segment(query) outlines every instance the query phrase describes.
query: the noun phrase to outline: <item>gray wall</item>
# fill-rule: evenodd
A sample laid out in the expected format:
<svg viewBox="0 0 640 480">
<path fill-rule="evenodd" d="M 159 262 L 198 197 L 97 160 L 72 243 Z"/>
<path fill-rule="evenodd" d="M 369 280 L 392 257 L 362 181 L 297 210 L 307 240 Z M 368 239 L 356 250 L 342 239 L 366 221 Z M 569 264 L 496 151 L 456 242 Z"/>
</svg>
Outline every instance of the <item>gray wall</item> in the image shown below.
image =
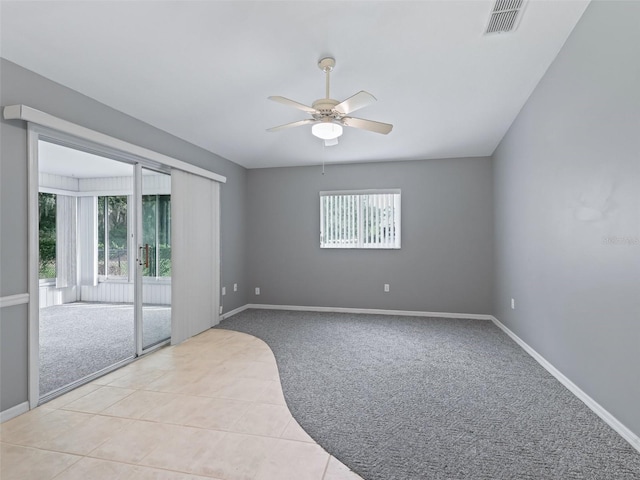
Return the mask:
<svg viewBox="0 0 640 480">
<path fill-rule="evenodd" d="M 251 287 L 261 287 L 261 296 L 254 296 L 253 288 L 249 293 L 251 303 L 286 305 L 345 307 L 491 314 L 493 273 L 492 168 L 490 158 L 470 158 L 391 163 L 375 163 L 326 166 L 326 175 L 321 175 L 321 167 L 298 167 L 248 170 L 248 262 Z M 319 190 L 402 188 L 402 250 L 361 250 L 319 249 Z M 390 283 L 391 292 L 383 293 L 383 283 Z"/>
<path fill-rule="evenodd" d="M 592 2 L 558 56 L 534 92 L 494 154 L 496 269 L 495 313 L 499 319 L 635 433 L 640 434 L 640 2 Z M 516 310 L 510 310 L 510 298 L 516 299 Z"/>
<path fill-rule="evenodd" d="M 225 312 L 247 303 L 247 287 L 245 261 L 246 169 L 82 95 L 2 59 L 0 101 L 1 106 L 21 103 L 84 126 L 216 172 L 227 177 L 227 183 L 222 186 L 221 203 L 221 285 L 239 284 L 239 292 L 233 292 L 229 287 L 223 300 Z M 23 121 L 1 121 L 0 193 L 1 197 L 0 215 L 0 296 L 27 293 L 27 158 L 26 125 Z M 0 321 L 2 356 L 0 387 L 0 411 L 27 400 L 27 344 L 26 331 L 27 319 L 26 308 L 3 309 Z M 7 358 L 10 344 L 10 362 Z"/>
</svg>

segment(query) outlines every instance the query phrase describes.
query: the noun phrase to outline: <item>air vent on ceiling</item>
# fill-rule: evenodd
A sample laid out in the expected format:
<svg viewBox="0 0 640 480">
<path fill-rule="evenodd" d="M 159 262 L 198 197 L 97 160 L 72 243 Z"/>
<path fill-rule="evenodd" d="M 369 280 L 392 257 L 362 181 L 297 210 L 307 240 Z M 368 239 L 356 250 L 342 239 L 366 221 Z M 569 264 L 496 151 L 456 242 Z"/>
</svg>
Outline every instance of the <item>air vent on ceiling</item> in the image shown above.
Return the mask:
<svg viewBox="0 0 640 480">
<path fill-rule="evenodd" d="M 511 32 L 516 29 L 520 21 L 526 0 L 496 0 L 486 29 L 484 34 L 501 33 Z"/>
</svg>

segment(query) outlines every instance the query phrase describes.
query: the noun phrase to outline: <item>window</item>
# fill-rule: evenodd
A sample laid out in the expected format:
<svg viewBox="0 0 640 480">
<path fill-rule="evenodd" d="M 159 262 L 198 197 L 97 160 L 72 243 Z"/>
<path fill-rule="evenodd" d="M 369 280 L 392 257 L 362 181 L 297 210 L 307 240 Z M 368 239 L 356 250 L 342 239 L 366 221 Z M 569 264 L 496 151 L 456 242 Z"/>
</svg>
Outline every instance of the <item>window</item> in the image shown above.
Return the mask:
<svg viewBox="0 0 640 480">
<path fill-rule="evenodd" d="M 143 235 L 143 242 L 149 251 L 148 256 L 148 262 L 146 262 L 143 271 L 143 275 L 149 277 L 171 277 L 171 195 L 157 195 L 143 195 L 142 200 Z"/>
<path fill-rule="evenodd" d="M 400 249 L 400 228 L 401 194 L 399 188 L 390 190 L 373 190 L 320 192 L 320 248 L 357 248 Z"/>
<path fill-rule="evenodd" d="M 128 277 L 128 222 L 127 218 L 128 204 L 128 196 L 98 196 L 98 275 L 109 278 L 117 277 L 124 278 Z"/>
<path fill-rule="evenodd" d="M 40 192 L 38 196 L 39 202 L 39 278 L 45 280 L 56 279 L 56 216 L 57 204 L 55 194 L 44 193 Z"/>
</svg>

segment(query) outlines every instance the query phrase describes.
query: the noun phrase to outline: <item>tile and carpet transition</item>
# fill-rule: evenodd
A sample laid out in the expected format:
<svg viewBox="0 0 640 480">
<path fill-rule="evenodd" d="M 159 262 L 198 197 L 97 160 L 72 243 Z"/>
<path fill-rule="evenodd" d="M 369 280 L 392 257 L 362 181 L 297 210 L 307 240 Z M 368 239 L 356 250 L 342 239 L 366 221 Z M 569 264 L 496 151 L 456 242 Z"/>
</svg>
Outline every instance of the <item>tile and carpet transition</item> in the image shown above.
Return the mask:
<svg viewBox="0 0 640 480">
<path fill-rule="evenodd" d="M 281 388 L 274 356 L 265 342 L 247 334 L 225 330 L 210 329 L 178 345 L 161 349 L 0 425 L 0 479 L 9 480 L 362 480 L 319 446 L 301 429 L 287 408 Z"/>
<path fill-rule="evenodd" d="M 412 479 L 595 479 L 636 480 L 640 478 L 640 454 L 490 321 L 262 310 L 247 310 L 222 322 L 217 328 L 246 332 L 264 340 L 274 351 L 286 400 L 291 412 L 305 430 L 332 455 L 367 480 Z"/>
</svg>

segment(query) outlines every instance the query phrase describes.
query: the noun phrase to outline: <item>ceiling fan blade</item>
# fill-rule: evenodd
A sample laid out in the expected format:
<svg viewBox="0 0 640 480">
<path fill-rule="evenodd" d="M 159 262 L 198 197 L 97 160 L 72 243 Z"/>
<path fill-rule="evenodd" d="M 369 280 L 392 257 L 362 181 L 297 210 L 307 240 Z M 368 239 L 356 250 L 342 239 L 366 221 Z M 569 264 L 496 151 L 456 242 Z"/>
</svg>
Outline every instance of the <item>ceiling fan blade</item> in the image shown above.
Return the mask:
<svg viewBox="0 0 640 480">
<path fill-rule="evenodd" d="M 337 145 L 338 143 L 338 138 L 333 138 L 335 139 L 328 139 L 324 140 L 324 144 L 326 147 L 331 146 Z"/>
<path fill-rule="evenodd" d="M 270 96 L 267 98 L 271 100 L 286 105 L 291 106 L 298 109 L 312 114 L 318 112 L 313 108 L 305 105 L 295 101 L 286 98 L 281 96 Z"/>
<path fill-rule="evenodd" d="M 362 129 L 374 132 L 376 133 L 387 134 L 392 130 L 393 126 L 394 125 L 375 121 L 362 119 L 351 117 L 343 117 L 342 122 L 345 126 Z"/>
<path fill-rule="evenodd" d="M 342 102 L 333 108 L 340 113 L 345 115 L 367 106 L 375 102 L 376 98 L 369 93 L 364 91 L 360 91 Z"/>
<path fill-rule="evenodd" d="M 306 120 L 302 120 L 282 125 L 274 127 L 267 129 L 268 132 L 274 132 L 289 128 L 301 126 L 316 122 L 316 120 L 312 119 L 304 119 Z"/>
</svg>

